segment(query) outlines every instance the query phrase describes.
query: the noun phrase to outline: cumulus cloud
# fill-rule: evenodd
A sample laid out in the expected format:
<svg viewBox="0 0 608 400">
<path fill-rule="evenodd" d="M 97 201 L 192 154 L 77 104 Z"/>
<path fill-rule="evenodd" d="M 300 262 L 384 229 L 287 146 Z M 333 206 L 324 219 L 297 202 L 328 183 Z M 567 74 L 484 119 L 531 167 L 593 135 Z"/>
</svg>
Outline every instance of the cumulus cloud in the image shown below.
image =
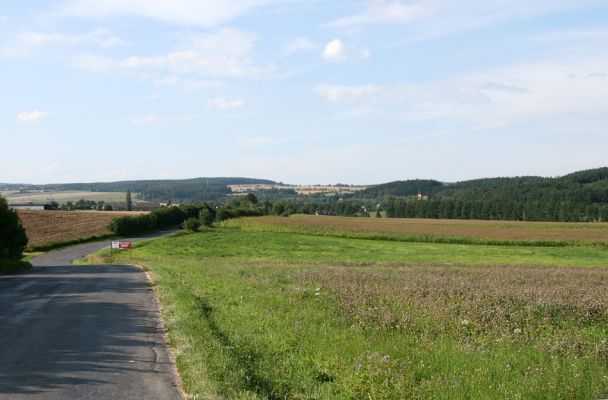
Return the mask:
<svg viewBox="0 0 608 400">
<path fill-rule="evenodd" d="M 69 16 L 90 17 L 99 18 L 117 16 L 139 16 L 173 24 L 208 27 L 216 26 L 237 17 L 244 15 L 261 7 L 286 3 L 290 0 L 102 0 L 70 0 L 59 6 L 59 12 Z"/>
<path fill-rule="evenodd" d="M 22 122 L 34 122 L 42 120 L 47 118 L 51 116 L 52 115 L 48 112 L 40 111 L 34 111 L 30 112 L 23 112 L 17 115 L 17 121 Z"/>
<path fill-rule="evenodd" d="M 237 109 L 241 108 L 245 105 L 245 101 L 241 99 L 228 99 L 224 97 L 216 97 L 218 98 L 211 99 L 207 101 L 207 107 L 217 109 L 223 111 Z"/>
<path fill-rule="evenodd" d="M 19 36 L 19 41 L 29 45 L 84 45 L 91 44 L 106 48 L 109 48 L 128 44 L 127 42 L 119 37 L 114 35 L 110 30 L 104 29 L 100 29 L 81 35 L 69 35 L 58 33 L 52 33 L 30 32 L 24 33 Z"/>
<path fill-rule="evenodd" d="M 323 58 L 330 61 L 341 61 L 349 59 L 368 59 L 372 54 L 367 50 L 358 50 L 353 47 L 347 47 L 341 39 L 334 39 L 327 43 L 322 54 Z"/>
</svg>

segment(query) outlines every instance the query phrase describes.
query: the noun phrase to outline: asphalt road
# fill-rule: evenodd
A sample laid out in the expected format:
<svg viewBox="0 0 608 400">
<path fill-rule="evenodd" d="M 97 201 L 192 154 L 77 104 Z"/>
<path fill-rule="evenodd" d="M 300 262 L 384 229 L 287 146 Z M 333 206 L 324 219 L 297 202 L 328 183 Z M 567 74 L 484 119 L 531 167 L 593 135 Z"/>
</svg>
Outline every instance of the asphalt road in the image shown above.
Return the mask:
<svg viewBox="0 0 608 400">
<path fill-rule="evenodd" d="M 79 245 L 43 255 L 33 261 L 34 268 L 22 273 L 0 277 L 0 399 L 181 399 L 174 370 L 163 338 L 158 307 L 144 273 L 138 268 L 131 266 L 72 266 L 72 260 L 108 246 L 109 242 Z"/>
</svg>

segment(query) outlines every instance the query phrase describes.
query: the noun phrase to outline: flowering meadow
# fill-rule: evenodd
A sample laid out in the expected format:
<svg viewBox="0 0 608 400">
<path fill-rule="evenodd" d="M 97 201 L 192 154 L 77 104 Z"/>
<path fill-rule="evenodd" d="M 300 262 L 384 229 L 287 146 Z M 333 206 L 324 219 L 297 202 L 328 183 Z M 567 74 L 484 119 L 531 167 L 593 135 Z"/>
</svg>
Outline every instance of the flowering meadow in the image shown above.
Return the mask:
<svg viewBox="0 0 608 400">
<path fill-rule="evenodd" d="M 231 228 L 214 228 L 195 234 L 183 234 L 136 245 L 132 261 L 104 252 L 89 258 L 89 262 L 138 263 L 150 271 L 153 287 L 158 291 L 169 342 L 175 354 L 184 389 L 190 398 L 235 399 L 595 399 L 608 397 L 608 250 L 601 246 L 531 246 L 401 242 L 277 232 L 272 229 L 251 229 L 251 218 L 244 229 L 232 222 Z"/>
</svg>

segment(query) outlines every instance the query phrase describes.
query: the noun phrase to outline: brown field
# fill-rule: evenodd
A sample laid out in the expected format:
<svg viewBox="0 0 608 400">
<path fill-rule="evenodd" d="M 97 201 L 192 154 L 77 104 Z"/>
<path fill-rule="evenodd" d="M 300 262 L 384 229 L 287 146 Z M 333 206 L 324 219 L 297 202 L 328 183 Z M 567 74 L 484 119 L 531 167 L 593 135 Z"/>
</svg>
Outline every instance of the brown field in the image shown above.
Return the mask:
<svg viewBox="0 0 608 400">
<path fill-rule="evenodd" d="M 275 216 L 256 218 L 256 224 L 282 226 L 294 228 L 317 229 L 325 229 L 354 232 L 373 233 L 393 235 L 432 235 L 454 237 L 461 237 L 485 240 L 528 240 L 591 241 L 608 242 L 608 223 L 565 223 L 494 221 L 461 220 L 410 219 L 390 218 L 357 218 L 299 215 L 293 215 L 287 218 Z"/>
<path fill-rule="evenodd" d="M 125 192 L 101 192 L 79 191 L 33 191 L 29 193 L 20 193 L 16 192 L 8 193 L 5 195 L 9 204 L 26 204 L 30 203 L 41 204 L 53 201 L 60 203 L 64 203 L 68 201 L 76 202 L 81 199 L 94 201 L 115 202 L 124 202 L 126 194 Z M 140 202 L 137 198 L 138 194 L 133 193 L 134 202 Z"/>
<path fill-rule="evenodd" d="M 141 212 L 107 212 L 85 211 L 41 211 L 17 210 L 18 214 L 26 231 L 29 241 L 28 245 L 37 245 L 74 240 L 94 236 L 104 235 L 110 233 L 107 227 L 112 219 L 124 215 L 134 215 L 141 214 Z"/>
</svg>

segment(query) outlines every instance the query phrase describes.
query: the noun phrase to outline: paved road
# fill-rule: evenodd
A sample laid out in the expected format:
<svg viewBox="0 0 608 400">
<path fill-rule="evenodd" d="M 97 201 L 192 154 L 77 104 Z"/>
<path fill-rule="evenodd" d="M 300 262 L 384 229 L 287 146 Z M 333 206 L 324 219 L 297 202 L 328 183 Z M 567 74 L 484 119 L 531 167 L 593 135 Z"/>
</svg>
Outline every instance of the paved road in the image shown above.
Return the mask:
<svg viewBox="0 0 608 400">
<path fill-rule="evenodd" d="M 71 261 L 106 246 L 106 242 L 79 245 L 44 255 L 33 261 L 35 267 L 24 273 L 0 277 L 0 399 L 181 399 L 159 323 L 159 310 L 143 272 L 134 266 L 72 266 Z"/>
</svg>

